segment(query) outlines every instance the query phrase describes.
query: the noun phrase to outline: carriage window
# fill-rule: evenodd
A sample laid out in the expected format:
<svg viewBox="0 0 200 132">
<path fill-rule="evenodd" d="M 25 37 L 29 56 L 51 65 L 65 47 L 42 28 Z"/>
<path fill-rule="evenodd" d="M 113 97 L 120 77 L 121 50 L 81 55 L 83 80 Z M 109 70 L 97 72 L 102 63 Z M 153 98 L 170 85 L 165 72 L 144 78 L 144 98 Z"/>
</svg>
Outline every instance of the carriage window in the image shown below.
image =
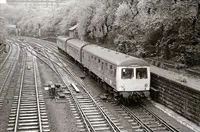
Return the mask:
<svg viewBox="0 0 200 132">
<path fill-rule="evenodd" d="M 98 59 L 99 64 L 100 63 L 100 59 Z"/>
<path fill-rule="evenodd" d="M 116 68 L 114 68 L 114 77 L 116 77 Z"/>
<path fill-rule="evenodd" d="M 106 62 L 105 64 L 106 68 L 108 64 Z"/>
<path fill-rule="evenodd" d="M 147 79 L 147 68 L 137 68 L 136 71 L 136 79 Z"/>
<path fill-rule="evenodd" d="M 134 69 L 132 68 L 123 68 L 122 71 L 121 78 L 124 79 L 130 79 L 134 77 Z"/>
<path fill-rule="evenodd" d="M 112 65 L 110 65 L 110 69 L 112 69 Z"/>
</svg>

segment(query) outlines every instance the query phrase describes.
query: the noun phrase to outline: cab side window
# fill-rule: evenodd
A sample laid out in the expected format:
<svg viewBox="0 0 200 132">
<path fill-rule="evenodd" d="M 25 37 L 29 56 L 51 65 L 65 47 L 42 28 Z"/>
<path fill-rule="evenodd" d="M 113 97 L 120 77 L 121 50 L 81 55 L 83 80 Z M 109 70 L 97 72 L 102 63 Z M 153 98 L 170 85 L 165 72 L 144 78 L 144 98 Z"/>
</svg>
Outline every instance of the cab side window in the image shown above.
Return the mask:
<svg viewBox="0 0 200 132">
<path fill-rule="evenodd" d="M 124 79 L 130 79 L 134 77 L 134 69 L 132 68 L 122 68 L 121 73 L 121 78 Z"/>
<path fill-rule="evenodd" d="M 136 68 L 136 79 L 147 79 L 148 75 L 147 77 L 147 68 Z"/>
<path fill-rule="evenodd" d="M 111 64 L 109 67 L 110 74 L 113 74 L 113 66 Z"/>
</svg>

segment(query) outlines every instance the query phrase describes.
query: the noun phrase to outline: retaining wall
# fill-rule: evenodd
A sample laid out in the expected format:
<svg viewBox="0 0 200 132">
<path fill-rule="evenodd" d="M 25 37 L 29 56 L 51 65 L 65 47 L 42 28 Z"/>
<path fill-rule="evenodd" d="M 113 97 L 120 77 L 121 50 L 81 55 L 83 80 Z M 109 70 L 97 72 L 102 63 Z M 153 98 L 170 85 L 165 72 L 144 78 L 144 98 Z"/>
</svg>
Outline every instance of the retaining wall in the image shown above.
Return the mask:
<svg viewBox="0 0 200 132">
<path fill-rule="evenodd" d="M 181 84 L 165 78 L 152 73 L 151 74 L 151 87 L 156 90 L 158 91 L 157 95 L 156 101 L 170 108 L 184 117 L 192 121 L 198 125 L 200 125 L 200 91 L 198 91 L 189 87 L 185 86 Z"/>
</svg>

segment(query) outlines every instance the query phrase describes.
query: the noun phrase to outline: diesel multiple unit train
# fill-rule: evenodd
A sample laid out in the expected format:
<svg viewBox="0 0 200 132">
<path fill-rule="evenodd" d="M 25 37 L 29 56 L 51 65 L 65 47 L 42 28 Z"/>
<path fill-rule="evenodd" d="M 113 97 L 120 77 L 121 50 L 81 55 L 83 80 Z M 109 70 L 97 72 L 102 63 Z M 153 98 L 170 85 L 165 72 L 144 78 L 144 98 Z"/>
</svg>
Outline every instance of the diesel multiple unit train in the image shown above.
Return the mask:
<svg viewBox="0 0 200 132">
<path fill-rule="evenodd" d="M 127 98 L 136 94 L 144 94 L 144 93 L 149 91 L 150 87 L 150 65 L 143 60 L 135 57 L 130 56 L 105 48 L 99 46 L 94 44 L 91 44 L 87 42 L 78 39 L 72 38 L 70 38 L 66 36 L 58 36 L 57 39 L 57 43 L 58 49 L 64 52 L 70 56 L 89 72 L 91 73 L 98 79 L 105 84 L 107 89 L 114 91 L 115 95 L 119 95 L 125 98 Z"/>
</svg>

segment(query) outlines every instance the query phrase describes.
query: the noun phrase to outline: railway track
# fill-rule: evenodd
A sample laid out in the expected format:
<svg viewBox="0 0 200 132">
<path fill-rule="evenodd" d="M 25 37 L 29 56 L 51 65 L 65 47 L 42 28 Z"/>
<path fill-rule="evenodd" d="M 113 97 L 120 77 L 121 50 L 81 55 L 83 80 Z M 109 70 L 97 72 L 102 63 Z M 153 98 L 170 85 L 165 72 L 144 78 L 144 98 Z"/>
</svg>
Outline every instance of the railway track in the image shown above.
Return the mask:
<svg viewBox="0 0 200 132">
<path fill-rule="evenodd" d="M 68 80 L 70 79 L 66 78 L 66 73 L 71 75 L 73 78 L 73 79 L 77 81 L 77 79 L 72 72 L 63 65 L 62 61 L 58 58 L 51 59 L 52 57 L 56 57 L 54 56 L 52 56 L 46 53 L 47 56 L 54 66 L 54 69 L 56 69 L 57 73 L 62 77 L 63 81 L 64 84 L 68 87 L 68 91 L 70 94 L 68 98 L 72 98 L 70 99 L 74 101 L 75 106 L 77 110 L 78 108 L 79 114 L 77 115 L 81 116 L 82 120 L 85 125 L 85 127 L 79 130 L 82 131 L 86 131 L 84 130 L 91 131 L 99 131 L 116 132 L 123 131 L 124 127 L 123 129 L 122 126 L 120 130 L 119 125 L 116 125 L 113 121 L 105 112 L 99 105 L 91 95 L 88 91 L 81 86 L 78 88 L 70 82 L 64 80 Z M 56 61 L 54 60 L 57 59 L 57 66 L 52 60 Z M 80 88 L 80 91 L 78 90 L 79 91 L 76 90 Z M 80 118 L 76 117 L 74 118 L 78 118 L 78 119 Z M 63 67 L 65 68 L 60 68 Z"/>
<path fill-rule="evenodd" d="M 53 65 L 52 69 L 56 69 L 55 71 L 62 79 L 64 84 L 68 87 L 69 97 L 74 102 L 75 106 L 79 113 L 77 114 L 81 116 L 82 123 L 84 124 L 84 128 L 81 130 L 79 131 L 109 131 L 111 132 L 122 131 L 124 130 L 120 130 L 116 124 L 115 126 L 115 124 L 101 108 L 92 97 L 89 93 L 85 91 L 83 94 L 83 91 L 81 92 L 74 91 L 74 88 L 70 86 L 70 82 L 65 81 L 69 79 L 64 77 L 66 77 L 66 73 L 69 74 L 71 74 L 66 69 L 62 68 L 61 63 L 62 62 L 57 63 L 57 65 L 54 64 L 56 63 L 52 61 L 46 51 L 44 51 Z"/>
<path fill-rule="evenodd" d="M 0 81 L 1 79 L 0 84 L 1 82 L 0 91 L 0 111 L 1 109 L 5 99 L 6 92 L 10 83 L 12 76 L 14 72 L 14 70 L 16 66 L 16 64 L 18 60 L 20 51 L 18 46 L 14 45 L 10 46 L 10 50 L 8 54 L 4 60 L 1 64 L 0 69 Z"/>
<path fill-rule="evenodd" d="M 163 120 L 155 114 L 149 110 L 145 108 L 146 107 L 141 104 L 139 104 L 135 106 L 130 108 L 119 103 L 115 101 L 111 101 L 111 103 L 115 105 L 116 109 L 116 111 L 120 114 L 131 124 L 134 131 L 157 132 L 178 132 L 178 130 L 177 130 Z"/>
<path fill-rule="evenodd" d="M 73 113 L 74 113 L 75 117 L 77 120 L 77 125 L 80 131 L 126 131 L 121 125 L 115 125 L 119 123 L 113 119 L 111 119 L 108 115 L 102 108 L 95 100 L 92 96 L 91 94 L 84 90 L 84 84 L 79 84 L 78 87 L 83 87 L 82 91 L 81 92 L 77 92 L 71 84 L 67 81 L 65 81 L 70 79 L 66 78 L 65 79 L 65 74 L 62 74 L 65 72 L 71 75 L 76 81 L 80 83 L 75 76 L 69 69 L 65 69 L 66 66 L 59 57 L 55 57 L 55 54 L 47 55 L 47 53 L 46 53 L 46 57 L 48 57 L 51 61 L 54 66 L 54 68 L 59 75 L 60 76 L 62 76 L 63 81 L 68 88 L 68 92 L 71 94 L 67 94 L 66 97 L 68 100 Z M 116 110 L 132 125 L 132 129 L 135 131 L 142 131 L 152 132 L 156 131 L 161 132 L 177 132 L 179 131 L 175 129 L 153 113 L 145 108 L 144 106 L 138 106 L 133 109 L 129 109 L 128 107 L 122 105 Z M 113 103 L 116 105 L 116 102 Z M 43 51 L 46 52 L 45 50 Z M 54 63 L 57 62 L 56 64 Z"/>
<path fill-rule="evenodd" d="M 139 105 L 133 109 L 129 109 L 129 108 L 123 105 L 121 105 L 121 109 L 119 110 L 118 108 L 118 112 L 122 114 L 127 121 L 132 125 L 132 127 L 135 131 L 139 131 L 156 132 L 154 131 L 161 132 L 178 132 L 178 130 L 177 130 L 163 120 L 152 112 L 146 109 L 143 105 Z M 90 101 L 81 96 L 80 99 L 81 100 L 86 104 L 90 103 Z M 88 106 L 85 107 L 92 111 L 92 108 L 88 108 L 90 107 Z M 59 60 L 61 64 L 62 63 L 61 60 Z M 65 66 L 63 63 L 63 67 L 65 67 Z M 74 75 L 72 74 L 72 76 L 76 76 Z M 56 58 L 58 59 L 60 58 Z"/>
<path fill-rule="evenodd" d="M 17 132 L 18 131 L 29 131 L 27 132 L 34 131 L 46 132 L 50 131 L 48 121 L 47 115 L 45 107 L 45 104 L 41 89 L 38 89 L 37 79 L 37 73 L 38 73 L 37 69 L 37 65 L 35 61 L 35 59 L 31 54 L 27 53 L 28 54 L 24 54 L 23 64 L 22 73 L 20 80 L 20 87 L 16 95 L 14 96 L 10 113 L 9 120 L 7 128 L 7 131 Z"/>
</svg>

